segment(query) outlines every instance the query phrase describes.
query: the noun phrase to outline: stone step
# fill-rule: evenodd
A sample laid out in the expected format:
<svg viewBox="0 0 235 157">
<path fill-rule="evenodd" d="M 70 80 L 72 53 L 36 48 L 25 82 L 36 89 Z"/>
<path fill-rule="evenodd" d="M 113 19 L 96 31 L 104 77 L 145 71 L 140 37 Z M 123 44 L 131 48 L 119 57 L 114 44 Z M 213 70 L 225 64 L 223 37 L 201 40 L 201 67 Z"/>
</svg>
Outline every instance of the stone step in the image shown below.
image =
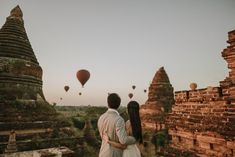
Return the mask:
<svg viewBox="0 0 235 157">
<path fill-rule="evenodd" d="M 58 125 L 58 122 L 50 121 L 38 121 L 36 122 L 0 122 L 0 134 L 1 136 L 1 131 L 14 130 L 28 129 L 39 128 L 50 128 L 50 127 Z"/>
<path fill-rule="evenodd" d="M 38 149 L 49 148 L 57 146 L 67 146 L 72 149 L 76 149 L 76 148 L 78 144 L 82 145 L 84 141 L 84 138 L 82 137 L 78 138 L 74 137 L 71 137 L 67 138 L 52 138 L 44 139 L 32 140 L 28 140 L 16 141 L 16 144 L 18 151 L 23 151 L 34 150 Z M 7 142 L 5 143 L 0 143 L 0 154 L 4 152 L 4 151 L 7 146 Z"/>
<path fill-rule="evenodd" d="M 50 138 L 52 135 L 53 129 L 47 128 L 49 129 L 43 129 L 27 130 L 23 130 L 19 131 L 18 129 L 18 132 L 16 136 L 16 140 L 19 141 L 28 139 L 32 139 L 36 137 L 44 138 L 47 139 L 45 138 Z M 1 134 L 0 132 L 0 143 L 7 143 L 9 139 L 9 137 L 10 131 L 9 131 L 4 134 Z"/>
</svg>

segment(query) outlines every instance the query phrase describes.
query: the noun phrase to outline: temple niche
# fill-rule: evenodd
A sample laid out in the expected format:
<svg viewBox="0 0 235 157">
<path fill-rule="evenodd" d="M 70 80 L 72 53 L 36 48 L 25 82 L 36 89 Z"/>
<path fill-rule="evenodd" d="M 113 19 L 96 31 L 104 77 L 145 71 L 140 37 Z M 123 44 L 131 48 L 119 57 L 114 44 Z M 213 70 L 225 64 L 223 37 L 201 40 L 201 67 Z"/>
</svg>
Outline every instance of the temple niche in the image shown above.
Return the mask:
<svg viewBox="0 0 235 157">
<path fill-rule="evenodd" d="M 17 146 L 17 151 L 32 150 L 57 146 L 61 145 L 70 146 L 70 148 L 76 149 L 77 141 L 74 137 L 74 133 L 70 128 L 70 124 L 60 115 L 56 111 L 46 100 L 43 93 L 42 88 L 43 83 L 42 78 L 43 71 L 38 62 L 28 38 L 24 25 L 23 14 L 19 6 L 16 6 L 7 18 L 5 23 L 0 30 L 0 154 L 4 152 L 4 150 L 10 150 L 10 146 L 12 149 L 14 145 L 8 145 L 8 140 L 12 130 L 15 132 L 15 143 Z"/>
<path fill-rule="evenodd" d="M 179 150 L 187 150 L 193 152 L 197 155 L 201 157 L 208 157 L 212 156 L 221 157 L 235 157 L 235 30 L 228 33 L 229 39 L 228 41 L 229 45 L 226 49 L 223 50 L 222 55 L 228 63 L 228 68 L 232 70 L 229 71 L 229 76 L 225 78 L 225 80 L 221 81 L 219 87 L 209 87 L 205 88 L 186 91 L 179 91 L 175 92 L 175 100 L 176 102 L 172 109 L 172 111 L 166 120 L 166 124 L 169 130 L 169 133 L 172 137 L 171 147 L 173 147 Z"/>
<path fill-rule="evenodd" d="M 145 104 L 141 105 L 140 112 L 142 123 L 143 128 L 149 130 L 160 130 L 165 128 L 165 117 L 167 113 L 171 111 L 172 106 L 174 103 L 174 98 L 173 89 L 172 85 L 171 85 L 167 74 L 164 68 L 165 67 L 161 67 L 156 73 L 149 88 L 148 99 Z"/>
</svg>

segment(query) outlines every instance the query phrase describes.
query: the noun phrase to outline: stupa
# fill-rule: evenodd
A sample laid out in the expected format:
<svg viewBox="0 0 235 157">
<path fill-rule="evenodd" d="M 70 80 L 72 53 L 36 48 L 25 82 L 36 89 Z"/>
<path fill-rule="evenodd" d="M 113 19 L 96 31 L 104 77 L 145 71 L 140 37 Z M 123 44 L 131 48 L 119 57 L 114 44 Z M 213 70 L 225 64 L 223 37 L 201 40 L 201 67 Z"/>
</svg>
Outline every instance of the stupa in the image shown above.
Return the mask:
<svg viewBox="0 0 235 157">
<path fill-rule="evenodd" d="M 140 114 L 142 122 L 142 126 L 146 129 L 155 130 L 159 130 L 165 127 L 164 122 L 165 116 L 171 109 L 173 103 L 174 105 L 174 98 L 173 89 L 172 85 L 171 85 L 167 74 L 164 68 L 165 67 L 161 67 L 156 73 L 149 88 L 148 99 L 144 105 L 141 105 L 140 112 Z"/>
<path fill-rule="evenodd" d="M 27 36 L 26 31 L 24 27 L 23 14 L 19 6 L 17 6 L 12 10 L 10 15 L 3 26 L 0 30 L 0 87 L 0 91 L 1 99 L 10 100 L 8 101 L 15 100 L 39 100 L 45 101 L 45 99 L 42 90 L 42 69 L 39 65 Z"/>
<path fill-rule="evenodd" d="M 46 148 L 58 145 L 63 145 L 64 137 L 71 138 L 70 142 L 66 141 L 69 144 L 76 146 L 75 140 L 72 136 L 73 134 L 70 130 L 70 124 L 64 120 L 46 100 L 42 90 L 42 76 L 43 72 L 38 62 L 28 38 L 24 25 L 23 14 L 19 6 L 16 6 L 11 12 L 2 28 L 0 30 L 0 154 L 3 153 L 8 143 L 8 137 L 12 129 L 15 130 L 16 136 L 16 142 L 18 151 L 30 150 L 40 148 Z"/>
</svg>

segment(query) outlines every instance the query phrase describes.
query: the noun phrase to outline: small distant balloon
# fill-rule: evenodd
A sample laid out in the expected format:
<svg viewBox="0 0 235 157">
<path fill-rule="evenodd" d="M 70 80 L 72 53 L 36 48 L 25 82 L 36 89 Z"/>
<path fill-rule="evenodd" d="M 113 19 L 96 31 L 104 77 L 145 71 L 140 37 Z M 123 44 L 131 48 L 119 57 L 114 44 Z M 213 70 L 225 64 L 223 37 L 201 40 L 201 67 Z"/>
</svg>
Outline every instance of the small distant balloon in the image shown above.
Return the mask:
<svg viewBox="0 0 235 157">
<path fill-rule="evenodd" d="M 79 80 L 79 81 L 81 84 L 83 88 L 85 84 L 89 79 L 90 77 L 90 72 L 87 70 L 84 69 L 77 71 L 76 75 L 78 80 Z"/>
<path fill-rule="evenodd" d="M 82 95 L 81 91 L 80 93 L 79 91 L 79 95 Z"/>
<path fill-rule="evenodd" d="M 196 90 L 197 86 L 197 84 L 195 83 L 191 83 L 190 86 L 191 90 Z"/>
<path fill-rule="evenodd" d="M 148 92 L 146 91 L 148 90 L 144 89 L 144 93 Z"/>
<path fill-rule="evenodd" d="M 62 100 L 62 97 L 59 99 Z"/>
<path fill-rule="evenodd" d="M 134 94 L 130 93 L 128 95 L 130 99 L 134 96 L 132 95 Z"/>
<path fill-rule="evenodd" d="M 67 92 L 69 90 L 69 86 L 64 86 L 64 90 Z"/>
<path fill-rule="evenodd" d="M 134 84 L 132 87 L 133 91 L 136 87 Z"/>
</svg>

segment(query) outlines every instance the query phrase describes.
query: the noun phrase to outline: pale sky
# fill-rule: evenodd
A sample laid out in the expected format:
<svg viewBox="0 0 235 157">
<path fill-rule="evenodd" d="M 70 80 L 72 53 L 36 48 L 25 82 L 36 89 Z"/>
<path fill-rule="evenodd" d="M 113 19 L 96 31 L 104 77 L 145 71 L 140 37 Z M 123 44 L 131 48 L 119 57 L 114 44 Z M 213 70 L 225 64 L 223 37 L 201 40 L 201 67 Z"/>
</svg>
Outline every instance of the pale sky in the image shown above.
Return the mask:
<svg viewBox="0 0 235 157">
<path fill-rule="evenodd" d="M 235 0 L 42 0 L 38 1 L 26 0 L 0 0 L 0 25 L 2 26 L 10 12 L 16 5 L 20 5 L 24 15 L 23 17 L 27 33 L 35 54 L 43 70 L 43 89 L 46 99 L 51 103 L 55 102 L 61 105 L 107 105 L 106 100 L 108 93 L 115 92 L 119 94 L 122 99 L 122 105 L 125 107 L 129 100 L 128 93 L 132 92 L 134 96 L 131 100 L 136 100 L 142 105 L 147 99 L 147 94 L 142 91 L 148 88 L 157 70 L 162 66 L 164 66 L 173 87 L 175 91 L 184 90 L 189 90 L 189 83 L 196 82 L 199 88 L 205 88 L 208 86 L 219 86 L 219 81 L 222 81 L 228 74 L 227 64 L 221 56 L 221 52 L 227 45 L 227 32 L 235 29 Z M 90 71 L 91 75 L 90 80 L 86 83 L 85 88 L 81 88 L 80 84 L 76 78 L 76 72 L 80 69 L 86 69 Z M 63 88 L 66 85 L 70 86 L 70 90 L 66 93 Z M 135 91 L 130 87 L 133 85 L 137 85 Z M 78 92 L 83 92 L 82 96 L 79 96 Z M 59 100 L 61 96 L 64 100 Z"/>
</svg>

